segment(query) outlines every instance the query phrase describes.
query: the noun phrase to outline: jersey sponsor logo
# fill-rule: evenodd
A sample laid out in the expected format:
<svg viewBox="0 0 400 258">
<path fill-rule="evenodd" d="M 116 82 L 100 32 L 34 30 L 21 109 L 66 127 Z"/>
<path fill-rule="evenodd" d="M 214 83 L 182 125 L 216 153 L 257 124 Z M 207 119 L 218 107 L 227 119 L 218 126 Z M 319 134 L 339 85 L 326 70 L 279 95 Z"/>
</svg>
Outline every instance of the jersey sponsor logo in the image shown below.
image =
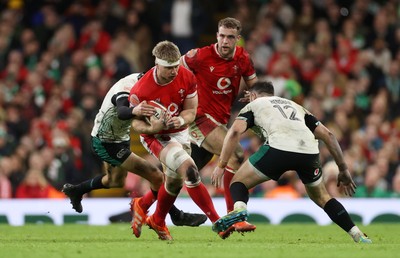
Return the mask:
<svg viewBox="0 0 400 258">
<path fill-rule="evenodd" d="M 168 111 L 171 116 L 172 116 L 176 113 L 178 112 L 179 108 L 179 106 L 175 103 L 171 103 L 167 108 Z"/>
<path fill-rule="evenodd" d="M 231 85 L 231 81 L 230 79 L 225 77 L 221 77 L 218 81 L 217 83 L 217 87 L 221 90 L 223 90 L 227 88 Z"/>
<path fill-rule="evenodd" d="M 225 77 L 221 77 L 218 81 L 217 83 L 217 87 L 221 90 L 212 90 L 212 93 L 216 95 L 226 94 L 230 94 L 232 91 L 232 89 L 227 89 L 231 84 L 231 80 L 229 78 Z"/>
</svg>

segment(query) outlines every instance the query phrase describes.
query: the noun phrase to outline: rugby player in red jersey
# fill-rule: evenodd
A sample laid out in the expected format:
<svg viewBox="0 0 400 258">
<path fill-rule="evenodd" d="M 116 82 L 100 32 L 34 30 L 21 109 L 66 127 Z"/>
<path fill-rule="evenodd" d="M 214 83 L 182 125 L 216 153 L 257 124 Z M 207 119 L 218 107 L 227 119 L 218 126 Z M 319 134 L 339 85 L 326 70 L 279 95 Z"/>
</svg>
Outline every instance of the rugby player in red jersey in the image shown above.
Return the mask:
<svg viewBox="0 0 400 258">
<path fill-rule="evenodd" d="M 197 49 L 193 49 L 181 58 L 181 63 L 193 72 L 197 79 L 198 89 L 198 105 L 197 114 L 194 122 L 190 124 L 190 134 L 192 142 L 208 152 L 216 155 L 220 155 L 222 149 L 223 141 L 227 132 L 227 124 L 230 117 L 232 104 L 241 92 L 240 85 L 242 77 L 247 87 L 251 87 L 257 80 L 255 69 L 249 55 L 244 48 L 236 45 L 241 37 L 241 23 L 237 20 L 229 17 L 220 20 L 218 24 L 217 43 Z M 229 185 L 234 174 L 243 160 L 243 151 L 239 144 L 231 158 L 228 160 L 222 160 L 220 166 L 225 168 L 223 185 L 225 190 L 225 199 L 228 212 L 233 210 L 233 205 L 232 198 L 229 192 Z M 192 156 L 200 170 L 207 163 L 212 156 L 205 160 L 203 159 L 204 155 L 199 155 L 195 146 L 192 143 L 193 151 Z"/>
<path fill-rule="evenodd" d="M 168 41 L 162 41 L 155 46 L 153 50 L 156 65 L 145 74 L 134 86 L 130 92 L 130 103 L 134 105 L 143 101 L 156 101 L 161 104 L 167 109 L 166 113 L 161 119 L 165 120 L 163 128 L 155 130 L 154 127 L 149 127 L 144 120 L 134 119 L 131 127 L 141 135 L 141 141 L 144 147 L 164 165 L 166 180 L 159 190 L 157 200 L 157 205 L 155 213 L 147 218 L 146 214 L 149 203 L 141 202 L 141 207 L 135 205 L 135 214 L 142 214 L 145 220 L 140 221 L 140 227 L 144 222 L 156 232 L 161 240 L 173 240 L 165 224 L 165 218 L 169 210 L 175 201 L 184 183 L 189 195 L 213 223 L 219 218 L 207 189 L 202 182 L 197 168 L 194 161 L 190 156 L 190 141 L 188 125 L 194 121 L 198 104 L 197 89 L 197 84 L 195 76 L 179 62 L 181 55 L 176 45 Z M 142 196 L 142 200 L 147 198 Z"/>
</svg>

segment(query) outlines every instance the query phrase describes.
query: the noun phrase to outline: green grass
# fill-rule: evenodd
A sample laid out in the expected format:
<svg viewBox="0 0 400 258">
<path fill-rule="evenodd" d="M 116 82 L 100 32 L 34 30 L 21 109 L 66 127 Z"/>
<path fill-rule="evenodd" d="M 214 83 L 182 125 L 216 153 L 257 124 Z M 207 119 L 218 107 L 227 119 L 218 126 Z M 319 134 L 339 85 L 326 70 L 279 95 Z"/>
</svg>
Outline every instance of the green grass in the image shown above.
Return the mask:
<svg viewBox="0 0 400 258">
<path fill-rule="evenodd" d="M 170 258 L 211 257 L 223 258 L 246 257 L 308 257 L 347 257 L 351 258 L 384 257 L 399 257 L 400 247 L 400 224 L 373 224 L 361 227 L 371 238 L 375 242 L 371 245 L 363 245 L 354 243 L 348 234 L 335 225 L 323 226 L 312 224 L 288 224 L 280 225 L 258 224 L 256 231 L 243 236 L 235 233 L 225 240 L 220 239 L 207 225 L 196 228 L 170 226 L 170 231 L 175 240 L 170 242 L 158 240 L 156 233 L 144 226 L 141 238 L 136 239 L 129 228 L 130 224 L 117 224 L 106 226 L 75 225 L 60 226 L 48 225 L 25 225 L 20 227 L 0 225 L 0 257 L 46 258 L 69 257 L 106 257 L 161 258 L 166 257 Z"/>
</svg>

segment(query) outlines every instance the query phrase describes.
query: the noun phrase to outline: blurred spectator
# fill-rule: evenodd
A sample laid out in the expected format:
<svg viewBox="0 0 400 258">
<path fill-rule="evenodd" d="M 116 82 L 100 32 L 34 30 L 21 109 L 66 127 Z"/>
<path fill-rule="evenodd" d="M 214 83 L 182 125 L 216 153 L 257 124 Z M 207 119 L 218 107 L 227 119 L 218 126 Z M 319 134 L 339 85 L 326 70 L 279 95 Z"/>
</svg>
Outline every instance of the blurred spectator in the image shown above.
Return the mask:
<svg viewBox="0 0 400 258">
<path fill-rule="evenodd" d="M 380 168 L 376 165 L 371 165 L 366 168 L 364 181 L 362 185 L 358 185 L 356 191 L 354 195 L 354 197 L 372 197 L 376 198 L 389 197 L 389 192 L 387 192 L 384 180 L 381 175 L 379 169 Z"/>
<path fill-rule="evenodd" d="M 296 199 L 301 197 L 300 195 L 295 188 L 291 183 L 288 177 L 289 176 L 285 176 L 287 172 L 277 181 L 277 186 L 269 191 L 265 193 L 264 197 L 267 198 L 291 199 Z"/>
<path fill-rule="evenodd" d="M 165 38 L 175 43 L 183 54 L 196 47 L 197 42 L 206 25 L 207 20 L 205 14 L 201 1 L 195 0 L 164 0 L 161 19 L 162 25 L 162 31 Z"/>
<path fill-rule="evenodd" d="M 10 198 L 14 197 L 12 195 L 12 186 L 10 181 L 8 178 L 10 170 L 8 169 L 7 168 L 5 163 L 4 165 L 4 160 L 6 159 L 1 159 L 0 162 L 0 199 Z"/>
</svg>

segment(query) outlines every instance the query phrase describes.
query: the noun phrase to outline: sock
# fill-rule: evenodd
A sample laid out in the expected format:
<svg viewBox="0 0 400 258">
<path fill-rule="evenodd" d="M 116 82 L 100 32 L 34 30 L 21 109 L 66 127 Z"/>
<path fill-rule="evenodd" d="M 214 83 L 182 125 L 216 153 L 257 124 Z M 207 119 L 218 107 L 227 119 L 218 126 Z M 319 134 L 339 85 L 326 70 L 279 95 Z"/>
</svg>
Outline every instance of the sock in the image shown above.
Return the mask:
<svg viewBox="0 0 400 258">
<path fill-rule="evenodd" d="M 239 209 L 243 209 L 247 210 L 247 204 L 241 201 L 238 201 L 234 203 L 234 208 L 235 210 Z"/>
<path fill-rule="evenodd" d="M 227 213 L 228 213 L 233 210 L 233 203 L 232 196 L 230 192 L 230 184 L 232 179 L 234 175 L 233 169 L 229 168 L 231 167 L 226 167 L 225 170 L 223 178 L 224 194 L 227 209 Z"/>
<path fill-rule="evenodd" d="M 145 210 L 147 211 L 150 207 L 157 199 L 158 192 L 156 191 L 153 190 L 149 191 L 144 195 L 142 197 L 139 201 L 139 205 Z"/>
<path fill-rule="evenodd" d="M 333 222 L 334 222 L 344 230 L 348 233 L 355 225 L 351 219 L 348 213 L 341 203 L 339 202 L 334 198 L 332 198 L 326 203 L 324 207 L 324 211 L 326 212 Z"/>
<path fill-rule="evenodd" d="M 108 189 L 109 187 L 104 186 L 102 182 L 102 179 L 104 175 L 99 175 L 97 176 L 81 183 L 77 186 L 79 191 L 83 194 L 84 194 L 96 189 Z"/>
<path fill-rule="evenodd" d="M 167 192 L 164 185 L 163 183 L 159 190 L 157 199 L 158 199 L 156 210 L 153 215 L 153 219 L 155 224 L 160 225 L 165 225 L 165 219 L 168 213 L 168 212 L 171 208 L 177 197 L 177 195 L 173 195 Z"/>
<path fill-rule="evenodd" d="M 360 229 L 356 226 L 353 226 L 347 233 L 352 237 L 355 242 L 358 242 L 361 235 L 363 235 L 363 234 Z"/>
<path fill-rule="evenodd" d="M 192 187 L 188 187 L 186 186 L 188 194 L 189 194 L 192 199 L 197 205 L 207 216 L 213 223 L 217 220 L 219 219 L 219 215 L 218 215 L 212 202 L 212 200 L 209 194 L 207 189 L 201 181 L 200 184 L 196 186 Z"/>
<path fill-rule="evenodd" d="M 248 203 L 249 197 L 249 192 L 247 188 L 243 183 L 239 182 L 235 182 L 231 184 L 230 188 L 230 192 L 232 196 L 233 201 L 236 205 L 236 202 L 240 201 L 246 204 Z"/>
</svg>

